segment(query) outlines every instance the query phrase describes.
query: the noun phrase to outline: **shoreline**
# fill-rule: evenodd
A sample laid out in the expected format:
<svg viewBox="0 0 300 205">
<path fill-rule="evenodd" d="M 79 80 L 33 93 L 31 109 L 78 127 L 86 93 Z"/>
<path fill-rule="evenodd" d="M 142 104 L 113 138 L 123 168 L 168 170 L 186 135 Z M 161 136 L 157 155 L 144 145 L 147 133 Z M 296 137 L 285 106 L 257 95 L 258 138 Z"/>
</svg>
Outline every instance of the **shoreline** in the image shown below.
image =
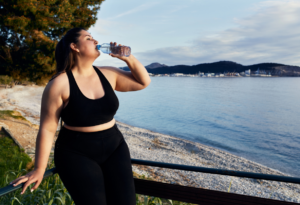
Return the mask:
<svg viewBox="0 0 300 205">
<path fill-rule="evenodd" d="M 143 128 L 136 127 L 116 120 L 116 124 L 121 127 L 122 130 L 124 127 L 129 128 L 136 130 L 141 130 L 141 132 L 150 133 L 157 136 L 161 136 L 164 135 L 171 139 L 173 138 L 173 139 L 177 140 L 182 141 L 189 144 L 198 144 L 198 146 L 203 147 L 212 151 L 218 152 L 224 154 L 231 155 L 239 158 L 245 161 L 247 161 L 251 163 L 251 164 L 255 164 L 255 165 L 279 174 L 283 176 L 286 176 L 295 177 L 281 171 L 267 166 L 251 160 L 245 158 L 231 153 L 214 147 L 210 146 L 197 142 L 192 141 L 187 139 L 185 139 L 170 135 L 157 132 Z"/>
<path fill-rule="evenodd" d="M 289 175 L 255 162 L 246 159 L 222 150 L 199 143 L 169 135 L 156 132 L 142 128 L 132 126 L 116 120 L 116 124 L 122 133 L 129 148 L 131 158 L 153 161 L 194 166 L 232 170 L 259 173 L 289 176 Z M 133 171 L 137 173 L 161 182 L 183 185 L 227 192 L 230 185 L 230 192 L 234 193 L 293 202 L 300 202 L 300 185 L 296 184 L 246 178 L 222 175 L 201 173 L 138 165 L 133 165 Z M 35 99 L 37 92 L 37 87 L 33 87 L 15 86 L 15 88 L 4 90 L 0 89 L 0 110 L 14 110 L 18 111 L 29 121 L 34 124 L 39 124 L 39 119 L 40 99 Z M 29 148 L 24 147 L 31 152 L 31 157 L 35 150 L 35 142 L 37 130 L 23 134 L 15 134 L 22 139 L 27 140 L 31 143 Z M 45 88 L 38 88 L 39 92 Z M 18 125 L 18 129 L 22 126 Z"/>
<path fill-rule="evenodd" d="M 130 152 L 131 158 L 153 161 L 186 165 L 240 171 L 288 176 L 289 175 L 247 159 L 200 143 L 187 140 L 141 128 L 132 126 L 118 121 L 115 122 L 122 133 L 129 148 Z M 231 182 L 230 192 L 234 193 L 260 197 L 300 203 L 300 199 L 299 195 L 300 185 L 296 184 L 272 181 L 213 174 L 184 171 L 139 165 L 133 165 L 133 171 L 139 174 L 144 175 L 158 181 L 169 183 L 208 189 L 227 192 Z"/>
</svg>

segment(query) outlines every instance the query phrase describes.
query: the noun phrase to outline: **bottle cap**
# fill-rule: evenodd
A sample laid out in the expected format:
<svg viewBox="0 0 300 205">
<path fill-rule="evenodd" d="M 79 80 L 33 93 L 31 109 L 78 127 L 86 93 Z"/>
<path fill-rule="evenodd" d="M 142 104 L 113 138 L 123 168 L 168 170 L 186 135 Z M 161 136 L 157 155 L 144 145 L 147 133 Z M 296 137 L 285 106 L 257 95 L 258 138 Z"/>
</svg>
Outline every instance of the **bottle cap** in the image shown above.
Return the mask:
<svg viewBox="0 0 300 205">
<path fill-rule="evenodd" d="M 101 45 L 98 45 L 96 46 L 98 50 L 100 49 Z"/>
</svg>

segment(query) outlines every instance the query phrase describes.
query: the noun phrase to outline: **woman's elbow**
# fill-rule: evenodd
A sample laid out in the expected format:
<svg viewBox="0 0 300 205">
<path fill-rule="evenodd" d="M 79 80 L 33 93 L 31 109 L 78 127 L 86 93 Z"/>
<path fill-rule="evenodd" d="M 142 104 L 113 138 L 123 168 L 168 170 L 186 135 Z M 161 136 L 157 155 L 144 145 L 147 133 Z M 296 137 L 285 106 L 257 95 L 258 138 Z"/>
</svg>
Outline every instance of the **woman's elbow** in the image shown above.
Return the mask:
<svg viewBox="0 0 300 205">
<path fill-rule="evenodd" d="M 143 84 L 144 88 L 148 87 L 150 85 L 151 81 L 150 77 L 149 80 L 147 82 Z"/>
</svg>

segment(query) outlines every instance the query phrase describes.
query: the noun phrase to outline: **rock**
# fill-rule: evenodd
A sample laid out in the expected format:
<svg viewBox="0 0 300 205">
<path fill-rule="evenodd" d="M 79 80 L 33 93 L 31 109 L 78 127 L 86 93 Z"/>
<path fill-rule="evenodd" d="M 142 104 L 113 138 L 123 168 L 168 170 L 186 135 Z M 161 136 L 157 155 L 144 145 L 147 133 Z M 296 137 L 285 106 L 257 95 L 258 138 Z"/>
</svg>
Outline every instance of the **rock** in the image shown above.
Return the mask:
<svg viewBox="0 0 300 205">
<path fill-rule="evenodd" d="M 9 126 L 2 122 L 0 122 L 0 130 L 2 130 L 2 126 L 3 127 L 7 129 L 9 129 Z"/>
<path fill-rule="evenodd" d="M 33 124 L 32 123 L 31 127 L 38 130 L 39 129 L 39 125 Z"/>
</svg>

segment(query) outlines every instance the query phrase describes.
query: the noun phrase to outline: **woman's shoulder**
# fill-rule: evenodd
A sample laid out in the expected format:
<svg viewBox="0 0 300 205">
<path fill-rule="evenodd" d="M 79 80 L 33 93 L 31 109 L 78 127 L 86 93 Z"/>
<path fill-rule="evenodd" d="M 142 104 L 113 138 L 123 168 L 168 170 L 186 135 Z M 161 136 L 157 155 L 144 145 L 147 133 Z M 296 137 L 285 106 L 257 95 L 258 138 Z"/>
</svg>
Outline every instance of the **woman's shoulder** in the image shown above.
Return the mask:
<svg viewBox="0 0 300 205">
<path fill-rule="evenodd" d="M 63 84 L 67 82 L 68 81 L 68 77 L 66 71 L 64 71 L 62 72 L 56 73 L 56 74 L 52 76 L 53 77 L 49 80 L 48 84 L 55 85 Z"/>
<path fill-rule="evenodd" d="M 121 69 L 116 67 L 110 66 L 94 66 L 97 68 L 102 71 L 107 72 L 113 72 L 117 70 L 123 70 Z"/>
<path fill-rule="evenodd" d="M 66 89 L 69 86 L 67 73 L 66 72 L 62 72 L 54 75 L 49 81 L 46 87 L 47 88 L 48 86 L 48 89 L 54 92 L 62 94 Z"/>
<path fill-rule="evenodd" d="M 115 89 L 117 74 L 115 70 L 116 69 L 115 67 L 107 66 L 94 66 L 101 71 L 101 72 L 110 83 L 113 88 L 114 89 Z"/>
<path fill-rule="evenodd" d="M 109 66 L 95 66 L 96 68 L 100 70 L 100 71 L 106 75 L 112 75 L 113 73 L 113 67 Z"/>
<path fill-rule="evenodd" d="M 94 66 L 97 68 L 106 76 L 104 77 L 111 79 L 112 81 L 116 81 L 116 79 L 119 75 L 123 75 L 128 72 L 116 67 L 110 66 Z"/>
</svg>

